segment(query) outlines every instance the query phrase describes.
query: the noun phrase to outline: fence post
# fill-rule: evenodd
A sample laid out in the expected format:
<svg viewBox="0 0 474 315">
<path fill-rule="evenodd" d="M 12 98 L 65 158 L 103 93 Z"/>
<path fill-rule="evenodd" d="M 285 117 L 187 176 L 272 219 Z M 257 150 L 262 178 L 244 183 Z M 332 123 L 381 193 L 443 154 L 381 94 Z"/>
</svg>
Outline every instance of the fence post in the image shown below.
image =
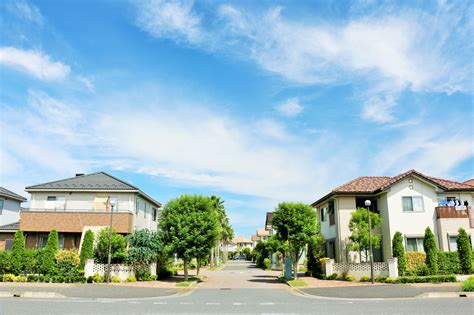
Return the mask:
<svg viewBox="0 0 474 315">
<path fill-rule="evenodd" d="M 328 277 L 334 273 L 333 271 L 334 259 L 330 259 L 325 262 L 325 266 L 326 276 Z"/>
<path fill-rule="evenodd" d="M 156 275 L 156 272 L 157 264 L 158 263 L 154 262 L 150 264 L 150 274 L 152 275 Z"/>
<path fill-rule="evenodd" d="M 394 258 L 389 258 L 388 261 L 389 277 L 393 278 L 397 278 L 398 276 L 398 262 L 396 257 Z"/>
<path fill-rule="evenodd" d="M 84 271 L 84 275 L 86 278 L 93 275 L 94 274 L 93 270 L 94 264 L 94 259 L 86 259 L 85 262 Z"/>
</svg>

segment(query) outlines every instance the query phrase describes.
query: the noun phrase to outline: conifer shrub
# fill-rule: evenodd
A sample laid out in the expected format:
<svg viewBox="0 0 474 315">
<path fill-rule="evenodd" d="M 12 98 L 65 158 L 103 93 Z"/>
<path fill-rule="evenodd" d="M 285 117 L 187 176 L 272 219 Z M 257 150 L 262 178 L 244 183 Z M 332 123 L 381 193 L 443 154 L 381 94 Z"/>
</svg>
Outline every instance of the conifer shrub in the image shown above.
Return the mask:
<svg viewBox="0 0 474 315">
<path fill-rule="evenodd" d="M 457 242 L 457 246 L 460 265 L 462 273 L 467 274 L 472 273 L 472 252 L 469 237 L 464 229 L 461 227 L 458 231 Z"/>
<path fill-rule="evenodd" d="M 16 275 L 22 274 L 23 270 L 25 255 L 25 239 L 22 231 L 19 230 L 15 232 L 15 233 L 13 241 L 11 259 L 11 272 Z"/>
<path fill-rule="evenodd" d="M 428 268 L 429 274 L 434 275 L 438 273 L 438 251 L 436 242 L 435 237 L 430 228 L 428 226 L 425 231 L 425 234 L 423 242 L 424 252 L 425 250 L 426 256 L 425 263 Z"/>
<path fill-rule="evenodd" d="M 407 265 L 407 261 L 405 256 L 405 252 L 403 244 L 403 237 L 401 233 L 397 231 L 394 235 L 392 242 L 392 249 L 393 257 L 396 257 L 397 259 L 398 268 L 398 272 L 400 276 L 404 275 L 406 273 Z"/>
<path fill-rule="evenodd" d="M 41 256 L 41 265 L 40 269 L 42 274 L 47 275 L 53 275 L 56 271 L 56 265 L 55 256 L 58 251 L 58 234 L 56 230 L 52 230 L 49 234 L 46 246 Z"/>
<path fill-rule="evenodd" d="M 94 257 L 94 247 L 93 249 L 94 243 L 94 235 L 93 233 L 90 229 L 86 231 L 81 248 L 80 255 L 80 268 L 82 268 L 83 269 L 85 265 L 85 261 Z"/>
</svg>

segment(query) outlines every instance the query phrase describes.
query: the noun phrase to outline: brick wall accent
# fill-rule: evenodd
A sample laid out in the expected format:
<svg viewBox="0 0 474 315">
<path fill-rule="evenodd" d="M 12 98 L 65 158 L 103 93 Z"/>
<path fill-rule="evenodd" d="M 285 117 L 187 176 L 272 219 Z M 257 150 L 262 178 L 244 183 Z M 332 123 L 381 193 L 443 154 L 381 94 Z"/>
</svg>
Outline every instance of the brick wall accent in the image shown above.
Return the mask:
<svg viewBox="0 0 474 315">
<path fill-rule="evenodd" d="M 4 232 L 0 233 L 0 250 L 5 250 L 5 241 L 8 239 L 13 239 L 14 235 L 14 233 L 12 232 Z"/>
<path fill-rule="evenodd" d="M 109 226 L 110 222 L 110 212 L 93 212 L 41 211 L 20 211 L 20 230 L 27 232 L 49 232 L 54 229 L 60 232 L 73 232 L 82 233 L 83 227 L 86 226 Z M 133 214 L 128 212 L 114 212 L 113 217 L 113 228 L 119 233 L 131 233 L 133 228 Z"/>
</svg>

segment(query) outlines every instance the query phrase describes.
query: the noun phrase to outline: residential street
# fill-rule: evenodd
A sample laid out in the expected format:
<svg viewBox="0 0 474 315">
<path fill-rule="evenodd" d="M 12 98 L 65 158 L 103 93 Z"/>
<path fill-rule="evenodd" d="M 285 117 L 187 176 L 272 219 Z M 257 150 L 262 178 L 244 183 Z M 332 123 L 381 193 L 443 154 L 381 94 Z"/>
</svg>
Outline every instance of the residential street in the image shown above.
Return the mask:
<svg viewBox="0 0 474 315">
<path fill-rule="evenodd" d="M 329 313 L 348 314 L 392 314 L 396 313 L 437 314 L 471 314 L 474 308 L 474 300 L 466 298 L 446 299 L 417 299 L 359 300 L 315 298 L 300 296 L 285 285 L 276 281 L 274 277 L 279 273 L 260 270 L 252 264 L 244 262 L 231 262 L 222 270 L 204 272 L 207 278 L 205 282 L 199 284 L 194 291 L 184 291 L 181 296 L 137 298 L 97 299 L 83 298 L 49 299 L 6 298 L 0 299 L 0 306 L 1 314 L 119 314 L 164 313 L 174 314 L 183 313 L 243 313 L 260 314 L 267 313 L 290 314 L 325 314 Z M 124 296 L 123 292 L 120 297 Z"/>
</svg>

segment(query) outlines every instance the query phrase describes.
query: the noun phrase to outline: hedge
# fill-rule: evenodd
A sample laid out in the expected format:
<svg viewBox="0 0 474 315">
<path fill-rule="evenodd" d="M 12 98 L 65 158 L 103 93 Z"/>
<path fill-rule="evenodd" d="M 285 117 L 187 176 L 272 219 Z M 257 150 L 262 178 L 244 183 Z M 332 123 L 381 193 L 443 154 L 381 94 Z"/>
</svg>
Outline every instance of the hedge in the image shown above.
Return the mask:
<svg viewBox="0 0 474 315">
<path fill-rule="evenodd" d="M 451 282 L 456 282 L 456 276 L 454 275 L 434 275 L 430 276 L 405 276 L 397 278 L 396 282 L 399 283 L 430 283 Z"/>
<path fill-rule="evenodd" d="M 426 258 L 426 254 L 422 252 L 407 252 L 405 253 L 406 261 L 406 270 L 410 272 L 415 270 L 424 264 Z"/>
<path fill-rule="evenodd" d="M 460 274 L 461 272 L 461 267 L 458 253 L 456 252 L 438 252 L 438 274 Z"/>
</svg>

